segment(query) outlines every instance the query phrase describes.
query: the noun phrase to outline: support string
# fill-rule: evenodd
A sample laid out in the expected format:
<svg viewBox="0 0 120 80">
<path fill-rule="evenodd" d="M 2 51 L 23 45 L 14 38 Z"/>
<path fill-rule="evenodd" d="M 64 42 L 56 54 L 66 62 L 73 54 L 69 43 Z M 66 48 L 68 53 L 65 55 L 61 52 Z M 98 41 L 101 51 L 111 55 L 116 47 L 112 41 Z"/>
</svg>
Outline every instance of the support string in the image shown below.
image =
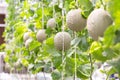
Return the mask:
<svg viewBox="0 0 120 80">
<path fill-rule="evenodd" d="M 42 1 L 42 29 L 44 29 L 44 4 L 43 0 Z"/>
<path fill-rule="evenodd" d="M 55 11 L 55 7 L 54 6 L 56 5 L 51 6 L 53 7 L 53 18 L 56 18 Z"/>
<path fill-rule="evenodd" d="M 53 9 L 53 18 L 56 20 L 55 8 L 54 5 L 55 7 L 54 3 L 52 7 Z M 54 69 L 53 62 L 51 60 L 51 70 L 53 73 Z"/>
<path fill-rule="evenodd" d="M 75 57 L 74 55 L 75 61 L 75 73 L 74 80 L 78 79 L 77 78 L 77 57 L 76 59 L 77 51 L 77 45 L 75 45 Z M 77 36 L 76 31 L 75 33 L 75 39 Z"/>
<path fill-rule="evenodd" d="M 61 1 L 62 5 L 62 31 L 64 31 L 64 27 L 65 27 L 64 23 L 66 23 L 64 21 L 65 13 L 63 0 L 61 0 L 62 2 Z"/>
<path fill-rule="evenodd" d="M 64 80 L 65 68 L 65 63 L 64 58 L 65 54 L 64 49 L 64 34 L 63 36 L 63 44 L 62 48 L 63 46 L 62 53 L 62 71 L 61 76 L 62 74 L 62 80 Z M 62 5 L 62 32 L 64 32 L 64 15 L 65 17 L 64 12 L 65 14 L 64 9 L 64 4 L 63 0 L 60 0 L 60 4 Z"/>
<path fill-rule="evenodd" d="M 75 71 L 74 76 L 74 80 L 77 80 L 77 45 L 75 45 L 75 53 L 74 57 L 75 61 Z M 78 9 L 79 4 L 78 6 L 78 0 L 75 0 L 75 4 Z M 74 31 L 75 39 L 77 36 L 76 31 L 75 33 Z"/>
<path fill-rule="evenodd" d="M 75 5 L 78 9 L 79 4 L 78 6 L 78 0 L 75 0 Z"/>
<path fill-rule="evenodd" d="M 44 2 L 45 1 L 41 0 L 42 2 L 41 1 L 42 5 L 42 29 L 44 29 Z M 44 79 L 46 80 L 46 77 L 44 72 L 44 68 L 43 67 L 43 71 Z"/>
</svg>

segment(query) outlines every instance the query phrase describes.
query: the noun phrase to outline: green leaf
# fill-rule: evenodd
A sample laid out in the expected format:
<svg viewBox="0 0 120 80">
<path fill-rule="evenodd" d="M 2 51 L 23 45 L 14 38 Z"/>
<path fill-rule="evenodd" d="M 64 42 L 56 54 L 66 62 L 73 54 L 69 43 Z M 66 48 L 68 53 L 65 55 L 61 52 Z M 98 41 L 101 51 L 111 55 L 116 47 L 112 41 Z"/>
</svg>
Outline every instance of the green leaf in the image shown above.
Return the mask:
<svg viewBox="0 0 120 80">
<path fill-rule="evenodd" d="M 42 25 L 41 27 L 42 23 L 43 22 L 39 21 L 39 17 L 37 21 L 36 19 L 35 28 L 38 29 L 42 29 Z"/>
<path fill-rule="evenodd" d="M 8 62 L 10 57 L 7 55 L 6 55 L 4 59 L 6 63 L 7 62 Z"/>
<path fill-rule="evenodd" d="M 50 54 L 52 55 L 50 56 L 60 56 L 60 53 L 55 49 L 54 44 L 54 36 L 52 36 L 46 40 L 46 44 L 43 45 L 43 47 L 44 51 L 45 51 Z"/>
<path fill-rule="evenodd" d="M 72 9 L 76 8 L 75 3 L 75 1 L 71 1 L 69 4 L 69 8 Z"/>
<path fill-rule="evenodd" d="M 108 48 L 104 49 L 104 52 L 102 53 L 105 58 L 106 56 L 106 60 L 109 60 L 114 58 L 118 56 L 118 54 L 116 54 L 112 48 Z"/>
<path fill-rule="evenodd" d="M 29 10 L 28 10 L 31 16 L 33 16 L 35 12 L 31 7 Z"/>
<path fill-rule="evenodd" d="M 42 8 L 38 8 L 36 11 L 37 15 L 40 17 L 42 17 Z"/>
<path fill-rule="evenodd" d="M 116 30 L 115 35 L 114 41 L 115 43 L 116 44 L 120 42 L 120 35 L 119 37 L 120 33 L 120 30 Z"/>
<path fill-rule="evenodd" d="M 45 63 L 41 61 L 38 62 L 34 64 L 34 68 L 43 68 Z"/>
<path fill-rule="evenodd" d="M 29 46 L 29 50 L 31 51 L 35 49 L 36 48 L 41 46 L 41 43 L 37 41 L 33 40 L 32 41 Z"/>
<path fill-rule="evenodd" d="M 75 38 L 71 41 L 71 45 L 77 46 L 80 42 L 81 40 L 81 38 L 77 38 L 79 37 Z"/>
<path fill-rule="evenodd" d="M 57 12 L 61 12 L 62 9 L 58 7 L 60 6 L 56 5 L 54 6 L 55 8 L 56 13 Z"/>
<path fill-rule="evenodd" d="M 49 35 L 52 33 L 52 29 L 49 27 L 48 27 L 45 32 Z"/>
<path fill-rule="evenodd" d="M 30 5 L 27 0 L 26 0 L 22 3 L 24 4 L 23 8 L 25 9 L 29 9 Z"/>
<path fill-rule="evenodd" d="M 21 61 L 24 66 L 28 66 L 29 62 L 25 59 L 21 59 L 23 60 Z"/>
<path fill-rule="evenodd" d="M 95 41 L 91 44 L 89 52 L 92 53 L 102 48 L 100 43 Z"/>
<path fill-rule="evenodd" d="M 86 79 L 90 76 L 90 72 L 91 68 L 89 64 L 84 64 L 86 65 L 80 65 L 77 69 L 77 77 L 82 79 Z"/>
<path fill-rule="evenodd" d="M 46 7 L 48 8 L 44 8 L 44 16 L 46 16 L 50 15 L 50 8 Z"/>
<path fill-rule="evenodd" d="M 108 63 L 113 66 L 113 67 L 116 71 L 117 72 L 120 74 L 120 58 L 115 58 L 117 59 L 114 59 Z"/>
<path fill-rule="evenodd" d="M 81 65 L 82 65 L 86 64 L 90 62 L 89 59 L 89 55 L 87 53 L 83 53 L 78 55 L 79 63 Z"/>
<path fill-rule="evenodd" d="M 83 11 L 82 15 L 87 18 L 93 9 L 94 8 L 90 0 L 78 0 L 80 7 Z"/>
<path fill-rule="evenodd" d="M 44 71 L 48 73 L 51 72 L 51 62 L 50 64 L 49 62 L 45 64 L 44 67 Z"/>
<path fill-rule="evenodd" d="M 53 80 L 60 80 L 61 77 L 61 73 L 59 71 L 55 70 L 54 73 L 53 71 L 51 75 Z"/>
<path fill-rule="evenodd" d="M 107 70 L 107 75 L 111 75 L 117 72 L 116 71 L 113 67 L 108 71 Z"/>
<path fill-rule="evenodd" d="M 57 57 L 53 57 L 52 59 L 53 65 L 54 63 L 55 68 L 59 68 L 62 62 L 62 57 L 60 56 L 55 56 Z"/>
<path fill-rule="evenodd" d="M 120 25 L 120 19 L 119 21 L 120 17 L 119 15 L 120 13 L 120 8 L 119 10 L 120 4 L 118 4 L 119 2 L 119 0 L 115 0 L 115 1 L 110 0 L 109 3 L 108 8 L 109 6 L 109 11 L 111 12 L 112 16 L 113 17 L 116 24 L 114 25 L 119 25 L 118 28 Z"/>
<path fill-rule="evenodd" d="M 104 50 L 103 49 L 102 45 L 98 42 L 94 41 L 91 46 L 89 51 L 96 60 L 105 61 L 112 58 L 114 54 L 113 50 L 112 52 L 110 51 L 111 52 L 110 54 L 108 49 Z M 111 49 L 110 48 L 110 50 L 111 50 Z"/>
<path fill-rule="evenodd" d="M 34 27 L 35 29 L 34 24 L 30 23 L 28 26 L 28 28 L 32 31 L 34 31 Z"/>
<path fill-rule="evenodd" d="M 116 52 L 118 54 L 120 54 L 120 43 L 117 44 L 112 47 L 115 53 Z"/>
<path fill-rule="evenodd" d="M 40 63 L 34 63 L 34 67 L 31 68 L 32 73 L 35 74 L 36 74 L 41 71 L 44 66 L 43 67 L 44 63 L 42 62 L 38 62 Z"/>
<path fill-rule="evenodd" d="M 54 37 L 52 36 L 46 40 L 46 44 L 50 46 L 54 46 Z"/>
<path fill-rule="evenodd" d="M 115 30 L 114 26 L 109 26 L 111 27 L 108 27 L 104 34 L 104 39 L 103 43 L 107 46 L 108 46 L 112 45 L 114 40 L 115 34 L 114 35 L 115 31 Z"/>
<path fill-rule="evenodd" d="M 75 70 L 75 60 L 73 58 L 67 57 L 66 58 L 66 62 L 65 69 L 67 74 L 72 75 L 74 74 Z"/>
<path fill-rule="evenodd" d="M 25 25 L 23 22 L 19 22 L 14 25 L 15 29 L 14 36 L 16 37 L 20 37 L 17 35 L 21 35 L 26 31 L 27 31 L 26 23 Z"/>
<path fill-rule="evenodd" d="M 87 38 L 85 37 L 81 37 L 81 41 L 78 46 L 79 46 L 79 48 L 83 51 L 87 51 L 89 47 L 89 43 L 87 42 Z"/>
</svg>

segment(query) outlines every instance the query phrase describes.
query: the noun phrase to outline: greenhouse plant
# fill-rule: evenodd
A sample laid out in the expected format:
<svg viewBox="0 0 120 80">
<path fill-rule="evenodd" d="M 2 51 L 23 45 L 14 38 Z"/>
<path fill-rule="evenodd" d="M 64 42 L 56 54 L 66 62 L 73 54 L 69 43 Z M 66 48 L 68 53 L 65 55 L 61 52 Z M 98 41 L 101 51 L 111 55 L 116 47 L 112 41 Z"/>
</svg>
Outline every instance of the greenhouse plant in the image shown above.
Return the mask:
<svg viewBox="0 0 120 80">
<path fill-rule="evenodd" d="M 50 80 L 119 80 L 120 78 L 120 21 L 120 7 L 119 0 L 6 0 L 7 4 L 8 4 L 6 17 L 5 20 L 6 26 L 3 35 L 5 43 L 1 44 L 0 49 L 1 52 L 5 52 L 4 60 L 6 65 L 4 67 L 9 74 L 16 73 L 20 73 L 31 74 L 35 75 L 41 73 L 46 74 L 50 74 L 51 78 Z M 44 80 L 48 80 L 44 74 Z M 35 79 L 38 80 L 40 79 Z"/>
</svg>

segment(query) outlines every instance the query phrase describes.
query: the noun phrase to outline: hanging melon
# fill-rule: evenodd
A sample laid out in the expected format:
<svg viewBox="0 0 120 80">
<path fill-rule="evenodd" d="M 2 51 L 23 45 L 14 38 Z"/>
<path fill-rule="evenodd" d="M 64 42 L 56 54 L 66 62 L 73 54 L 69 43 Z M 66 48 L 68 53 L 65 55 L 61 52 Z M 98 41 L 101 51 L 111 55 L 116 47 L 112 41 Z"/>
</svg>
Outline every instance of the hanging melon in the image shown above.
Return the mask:
<svg viewBox="0 0 120 80">
<path fill-rule="evenodd" d="M 66 32 L 60 32 L 55 35 L 54 40 L 55 48 L 58 50 L 64 50 L 64 51 L 70 48 L 71 38 L 70 34 Z"/>
<path fill-rule="evenodd" d="M 108 26 L 110 26 L 112 23 L 113 22 L 109 13 L 106 11 L 102 9 L 97 9 L 92 12 L 91 13 L 88 18 L 87 23 L 87 29 L 89 34 L 94 40 L 98 40 L 98 37 L 103 36 L 104 32 Z"/>
<path fill-rule="evenodd" d="M 25 41 L 26 43 L 26 39 L 27 41 L 30 37 L 30 32 L 25 32 L 23 36 L 24 43 Z"/>
<path fill-rule="evenodd" d="M 32 41 L 32 39 L 30 37 L 27 41 L 26 39 L 25 46 L 27 49 Z"/>
<path fill-rule="evenodd" d="M 86 19 L 82 17 L 84 16 L 81 15 L 81 10 L 79 9 L 73 9 L 75 10 L 70 10 L 66 16 L 66 21 L 67 25 L 71 30 L 76 31 L 81 31 L 86 25 Z"/>
<path fill-rule="evenodd" d="M 38 31 L 36 35 L 36 37 L 39 42 L 43 42 L 46 38 L 47 36 L 44 29 L 42 29 Z"/>
<path fill-rule="evenodd" d="M 54 18 L 52 18 L 48 20 L 47 23 L 47 27 L 50 27 L 52 29 L 56 27 L 56 22 Z"/>
</svg>

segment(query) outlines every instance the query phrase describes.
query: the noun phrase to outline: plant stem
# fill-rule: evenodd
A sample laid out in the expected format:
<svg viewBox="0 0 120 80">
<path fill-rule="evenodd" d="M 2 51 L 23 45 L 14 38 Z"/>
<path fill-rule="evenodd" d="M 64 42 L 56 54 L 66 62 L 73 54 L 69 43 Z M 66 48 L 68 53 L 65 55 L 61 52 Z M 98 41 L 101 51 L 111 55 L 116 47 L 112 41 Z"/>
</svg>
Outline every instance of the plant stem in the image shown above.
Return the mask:
<svg viewBox="0 0 120 80">
<path fill-rule="evenodd" d="M 65 55 L 64 44 L 65 46 L 64 41 L 64 34 L 63 36 L 63 44 L 62 49 L 63 47 L 62 52 L 62 75 L 61 73 L 62 77 L 62 80 L 64 80 L 65 68 L 65 60 L 64 62 Z M 65 24 L 65 22 L 64 18 L 65 20 L 64 16 L 65 17 L 64 4 L 64 0 L 60 0 L 60 3 L 62 3 L 62 13 L 61 11 L 62 15 L 62 30 L 64 33 L 65 26 L 64 28 Z"/>
<path fill-rule="evenodd" d="M 76 58 L 77 54 L 77 45 L 75 45 L 75 57 L 74 55 L 75 59 L 75 76 L 74 80 L 76 80 L 77 74 L 77 60 L 76 62 L 77 58 L 76 60 L 77 56 Z M 75 39 L 77 36 L 76 31 L 75 33 Z"/>
<path fill-rule="evenodd" d="M 65 70 L 64 57 L 64 53 L 65 55 L 64 51 L 64 47 L 63 46 L 62 57 L 62 75 L 61 73 L 62 77 L 62 80 L 64 80 L 64 74 Z"/>
<path fill-rule="evenodd" d="M 43 70 L 44 79 L 46 80 L 46 77 L 44 72 Z"/>
<path fill-rule="evenodd" d="M 93 68 L 92 57 L 92 56 L 89 52 L 90 61 L 91 67 L 90 76 L 90 80 L 92 80 L 92 76 Z"/>
<path fill-rule="evenodd" d="M 106 11 L 106 6 L 103 2 L 103 0 L 100 0 L 100 1 Z"/>
<path fill-rule="evenodd" d="M 108 74 L 106 80 L 108 80 L 109 76 Z"/>
</svg>

